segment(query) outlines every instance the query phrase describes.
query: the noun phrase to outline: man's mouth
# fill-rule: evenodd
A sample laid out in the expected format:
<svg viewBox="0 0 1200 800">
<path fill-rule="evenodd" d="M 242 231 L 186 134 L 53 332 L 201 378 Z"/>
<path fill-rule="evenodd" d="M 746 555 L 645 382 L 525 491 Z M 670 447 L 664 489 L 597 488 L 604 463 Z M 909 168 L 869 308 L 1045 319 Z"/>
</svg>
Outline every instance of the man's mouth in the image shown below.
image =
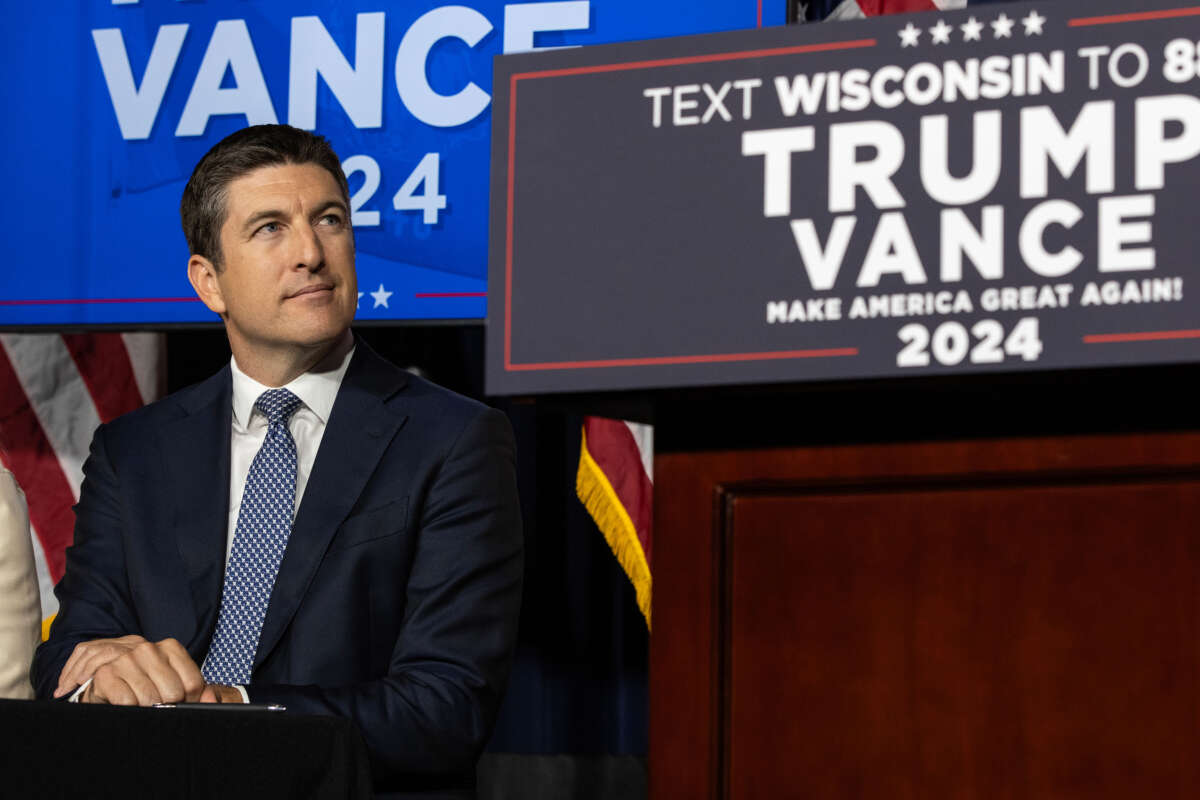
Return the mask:
<svg viewBox="0 0 1200 800">
<path fill-rule="evenodd" d="M 288 296 L 288 299 L 300 297 L 322 292 L 333 291 L 333 284 L 315 284 L 301 289 Z"/>
</svg>

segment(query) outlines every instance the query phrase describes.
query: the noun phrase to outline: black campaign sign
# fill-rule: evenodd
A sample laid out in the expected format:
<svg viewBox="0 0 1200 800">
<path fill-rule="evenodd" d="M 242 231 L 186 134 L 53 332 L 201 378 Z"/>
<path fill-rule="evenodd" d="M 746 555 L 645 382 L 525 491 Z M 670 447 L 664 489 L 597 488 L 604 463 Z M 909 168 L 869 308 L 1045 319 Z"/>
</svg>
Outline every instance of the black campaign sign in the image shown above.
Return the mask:
<svg viewBox="0 0 1200 800">
<path fill-rule="evenodd" d="M 1088 2 L 990 4 L 962 10 L 596 47 L 496 59 L 487 390 L 496 393 L 590 390 L 1194 361 L 1200 353 L 1200 276 L 1196 264 L 1200 227 L 1200 10 L 1163 3 Z"/>
</svg>

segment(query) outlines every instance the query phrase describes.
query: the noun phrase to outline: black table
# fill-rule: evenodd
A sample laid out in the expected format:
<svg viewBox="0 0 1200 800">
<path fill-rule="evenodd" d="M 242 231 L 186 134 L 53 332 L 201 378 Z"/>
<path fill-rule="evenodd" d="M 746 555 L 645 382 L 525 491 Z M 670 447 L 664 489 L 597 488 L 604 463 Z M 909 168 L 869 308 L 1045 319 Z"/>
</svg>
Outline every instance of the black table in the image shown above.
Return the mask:
<svg viewBox="0 0 1200 800">
<path fill-rule="evenodd" d="M 258 710 L 210 710 L 131 708 L 80 705 L 61 702 L 0 700 L 0 796 L 18 798 L 255 798 L 371 798 L 371 778 L 365 744 L 349 721 L 337 718 Z"/>
</svg>

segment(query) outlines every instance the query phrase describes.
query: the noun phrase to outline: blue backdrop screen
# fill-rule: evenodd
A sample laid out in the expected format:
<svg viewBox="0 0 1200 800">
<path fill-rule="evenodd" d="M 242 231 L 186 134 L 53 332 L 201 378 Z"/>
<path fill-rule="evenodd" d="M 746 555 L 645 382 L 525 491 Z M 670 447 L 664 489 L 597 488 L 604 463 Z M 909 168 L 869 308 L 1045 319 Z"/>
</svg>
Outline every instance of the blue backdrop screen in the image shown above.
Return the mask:
<svg viewBox="0 0 1200 800">
<path fill-rule="evenodd" d="M 7 3 L 0 35 L 6 106 L 0 153 L 9 194 L 7 217 L 16 252 L 0 274 L 0 326 L 187 323 L 217 321 L 192 294 L 184 272 L 188 251 L 177 219 L 180 193 L 197 160 L 220 138 L 247 124 L 283 121 L 329 137 L 349 178 L 358 251 L 359 320 L 483 318 L 485 312 L 492 57 L 500 53 L 782 24 L 785 1 L 737 0 L 581 0 L 508 4 L 491 0 L 385 2 L 381 0 L 87 0 L 77 3 Z"/>
</svg>

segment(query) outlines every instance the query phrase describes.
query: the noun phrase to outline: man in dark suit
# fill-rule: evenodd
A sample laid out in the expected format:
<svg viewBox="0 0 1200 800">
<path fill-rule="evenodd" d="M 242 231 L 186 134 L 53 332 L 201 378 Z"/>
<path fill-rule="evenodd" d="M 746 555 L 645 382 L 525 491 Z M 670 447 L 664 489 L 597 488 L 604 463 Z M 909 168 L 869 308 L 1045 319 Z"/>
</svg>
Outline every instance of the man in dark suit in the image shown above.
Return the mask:
<svg viewBox="0 0 1200 800">
<path fill-rule="evenodd" d="M 223 319 L 233 355 L 230 365 L 208 380 L 101 427 L 95 434 L 78 505 L 75 537 L 59 587 L 60 613 L 32 668 L 38 696 L 126 704 L 185 701 L 279 703 L 291 711 L 340 715 L 355 721 L 368 744 L 377 787 L 442 787 L 469 797 L 476 760 L 491 730 L 510 665 L 519 604 L 522 558 L 511 429 L 502 414 L 428 383 L 383 361 L 348 332 L 358 300 L 347 184 L 336 156 L 323 138 L 285 126 L 255 126 L 223 139 L 200 161 L 185 191 L 180 211 L 190 248 L 189 277 L 200 299 Z"/>
</svg>

